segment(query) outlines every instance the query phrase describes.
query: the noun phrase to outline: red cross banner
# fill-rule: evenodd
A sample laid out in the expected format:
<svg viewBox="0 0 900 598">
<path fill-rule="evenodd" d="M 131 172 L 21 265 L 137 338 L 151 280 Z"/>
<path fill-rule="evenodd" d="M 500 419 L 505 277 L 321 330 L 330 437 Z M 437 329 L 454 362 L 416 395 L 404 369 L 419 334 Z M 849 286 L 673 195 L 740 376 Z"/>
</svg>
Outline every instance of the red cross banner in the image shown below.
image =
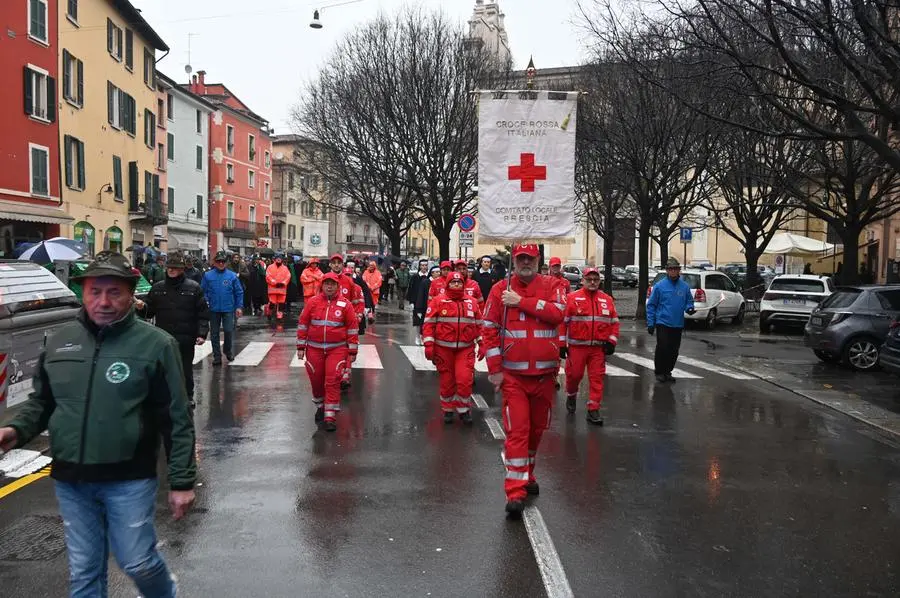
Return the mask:
<svg viewBox="0 0 900 598">
<path fill-rule="evenodd" d="M 519 91 L 486 91 L 479 94 L 479 156 L 478 243 L 485 243 L 575 243 L 575 197 L 574 186 L 577 92 Z"/>
</svg>

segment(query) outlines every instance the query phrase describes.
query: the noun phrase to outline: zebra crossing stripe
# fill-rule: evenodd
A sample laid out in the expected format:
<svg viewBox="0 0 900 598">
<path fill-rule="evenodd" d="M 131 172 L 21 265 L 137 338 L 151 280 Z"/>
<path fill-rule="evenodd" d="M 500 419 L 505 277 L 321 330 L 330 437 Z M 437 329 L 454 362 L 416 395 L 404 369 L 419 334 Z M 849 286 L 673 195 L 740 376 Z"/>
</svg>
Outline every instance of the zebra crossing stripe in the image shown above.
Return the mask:
<svg viewBox="0 0 900 598">
<path fill-rule="evenodd" d="M 683 364 L 713 372 L 724 376 L 739 380 L 751 380 L 755 377 L 739 372 L 730 370 L 722 367 L 689 357 L 679 356 L 678 362 Z"/>
<path fill-rule="evenodd" d="M 355 369 L 384 369 L 375 345 L 359 345 L 357 357 L 352 366 Z M 295 352 L 290 363 L 291 368 L 305 367 L 305 360 L 300 360 L 297 356 Z"/>
<path fill-rule="evenodd" d="M 195 346 L 195 350 L 193 362 L 193 365 L 197 365 L 199 363 L 208 356 L 212 354 L 212 342 L 208 340 L 201 345 Z"/>
<path fill-rule="evenodd" d="M 606 376 L 613 377 L 639 377 L 639 375 L 619 367 L 612 365 L 608 361 L 605 365 L 606 372 Z M 565 371 L 564 367 L 560 367 L 560 376 L 564 378 Z"/>
<path fill-rule="evenodd" d="M 42 454 L 38 451 L 22 449 L 15 449 L 0 457 L 0 477 L 19 478 L 39 471 L 51 462 L 51 458 Z"/>
<path fill-rule="evenodd" d="M 615 355 L 622 359 L 649 369 L 654 371 L 655 367 L 653 360 L 640 356 L 628 353 L 621 353 L 617 352 Z M 702 377 L 677 368 L 672 370 L 672 375 L 677 378 L 686 379 L 701 379 Z"/>
<path fill-rule="evenodd" d="M 235 358 L 230 365 L 233 366 L 258 366 L 276 343 L 272 342 L 250 342 Z"/>
<path fill-rule="evenodd" d="M 424 346 L 417 346 L 401 345 L 400 348 L 409 360 L 415 370 L 420 371 L 436 371 L 436 367 L 429 361 L 425 357 L 424 350 Z M 488 369 L 486 360 L 476 361 L 475 366 L 475 371 L 480 372 L 487 373 Z"/>
<path fill-rule="evenodd" d="M 485 400 L 481 395 L 476 393 L 472 395 L 473 402 L 475 403 L 476 407 L 480 409 L 485 410 L 489 409 L 489 407 Z"/>
</svg>

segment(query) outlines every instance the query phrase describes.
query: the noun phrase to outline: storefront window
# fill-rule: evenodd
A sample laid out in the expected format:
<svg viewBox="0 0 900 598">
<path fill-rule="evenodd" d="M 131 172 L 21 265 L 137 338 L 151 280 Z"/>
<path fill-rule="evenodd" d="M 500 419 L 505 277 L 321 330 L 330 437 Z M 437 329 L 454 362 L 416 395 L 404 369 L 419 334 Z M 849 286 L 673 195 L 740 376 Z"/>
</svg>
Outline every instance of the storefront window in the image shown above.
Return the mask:
<svg viewBox="0 0 900 598">
<path fill-rule="evenodd" d="M 74 231 L 73 238 L 77 241 L 84 243 L 87 247 L 87 252 L 86 257 L 93 257 L 95 253 L 95 229 L 89 222 L 81 221 L 74 225 Z"/>
<path fill-rule="evenodd" d="M 108 228 L 107 230 L 104 244 L 109 250 L 121 253 L 123 250 L 123 246 L 122 242 L 123 238 L 123 233 L 121 229 L 115 226 Z"/>
</svg>

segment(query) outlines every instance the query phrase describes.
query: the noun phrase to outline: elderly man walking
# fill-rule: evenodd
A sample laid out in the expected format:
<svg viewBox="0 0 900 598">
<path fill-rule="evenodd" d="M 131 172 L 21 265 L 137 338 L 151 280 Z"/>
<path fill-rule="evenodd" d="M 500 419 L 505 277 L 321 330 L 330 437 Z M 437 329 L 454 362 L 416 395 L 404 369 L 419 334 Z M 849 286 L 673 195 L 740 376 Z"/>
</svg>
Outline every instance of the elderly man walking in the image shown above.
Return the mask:
<svg viewBox="0 0 900 598">
<path fill-rule="evenodd" d="M 680 277 L 682 267 L 676 258 L 670 256 L 666 265 L 667 277 L 654 285 L 646 306 L 647 328 L 650 335 L 658 332 L 655 354 L 655 374 L 658 382 L 676 382 L 671 374 L 678 357 L 683 329 L 685 324 L 684 313 L 691 315 L 695 313 L 693 297 L 690 286 Z"/>
<path fill-rule="evenodd" d="M 226 267 L 227 254 L 223 251 L 219 251 L 214 257 L 214 268 L 205 273 L 201 285 L 210 309 L 210 327 L 213 356 L 213 365 L 222 365 L 221 354 L 223 349 L 228 362 L 233 361 L 234 357 L 233 337 L 237 319 L 243 315 L 242 307 L 244 303 L 243 290 L 237 274 Z M 220 326 L 224 331 L 224 346 L 220 348 L 219 339 Z"/>
<path fill-rule="evenodd" d="M 38 362 L 30 398 L 8 427 L 0 428 L 0 447 L 3 451 L 22 446 L 49 427 L 52 462 L 51 472 L 63 521 L 70 568 L 70 597 L 89 598 L 107 596 L 107 566 L 109 549 L 145 598 L 175 597 L 174 581 L 157 549 L 154 522 L 157 488 L 157 463 L 160 438 L 165 446 L 168 460 L 169 504 L 175 520 L 184 516 L 193 503 L 195 478 L 194 437 L 177 342 L 169 334 L 137 318 L 132 308 L 138 275 L 123 255 L 104 250 L 77 279 L 83 283 L 84 306 L 77 321 L 67 325 L 50 337 Z"/>
</svg>

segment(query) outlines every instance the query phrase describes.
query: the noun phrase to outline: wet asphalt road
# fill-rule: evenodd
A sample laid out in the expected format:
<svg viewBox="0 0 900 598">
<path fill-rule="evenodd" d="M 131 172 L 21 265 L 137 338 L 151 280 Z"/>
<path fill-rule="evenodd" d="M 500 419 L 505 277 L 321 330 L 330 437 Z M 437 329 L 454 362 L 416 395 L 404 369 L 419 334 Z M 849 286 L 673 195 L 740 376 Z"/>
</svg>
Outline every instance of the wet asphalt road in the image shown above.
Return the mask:
<svg viewBox="0 0 900 598">
<path fill-rule="evenodd" d="M 184 522 L 172 523 L 162 509 L 158 519 L 162 549 L 186 596 L 546 596 L 524 524 L 504 520 L 500 446 L 484 421 L 500 414 L 484 373 L 477 374 L 476 387 L 488 405 L 471 428 L 442 425 L 438 403 L 436 373 L 416 370 L 400 347 L 414 344 L 405 314 L 387 313 L 364 342 L 374 345 L 382 369 L 355 369 L 336 434 L 316 431 L 305 370 L 293 367 L 293 329 L 281 333 L 246 325 L 239 331 L 238 351 L 249 342 L 275 343 L 258 365 L 213 367 L 209 357 L 198 365 L 197 453 L 201 477 L 197 510 Z M 691 366 L 679 366 L 699 378 L 679 380 L 674 386 L 655 385 L 651 370 L 616 356 L 610 361 L 623 372 L 607 378 L 605 427 L 588 428 L 581 402 L 577 416 L 567 416 L 561 400 L 538 457 L 539 507 L 575 596 L 898 596 L 900 590 L 900 444 L 873 433 L 863 424 L 758 379 L 745 380 Z M 0 596 L 64 596 L 67 576 L 50 480 L 42 479 L 0 499 L 0 548 L 36 530 L 32 558 L 18 561 L 0 553 Z M 688 333 L 682 353 L 703 363 L 721 363 L 736 350 L 726 341 Z M 644 332 L 624 332 L 619 351 L 652 358 L 652 342 Z M 800 351 L 786 343 L 762 349 L 761 356 L 802 359 Z M 111 596 L 133 596 L 137 593 L 113 566 Z"/>
</svg>

